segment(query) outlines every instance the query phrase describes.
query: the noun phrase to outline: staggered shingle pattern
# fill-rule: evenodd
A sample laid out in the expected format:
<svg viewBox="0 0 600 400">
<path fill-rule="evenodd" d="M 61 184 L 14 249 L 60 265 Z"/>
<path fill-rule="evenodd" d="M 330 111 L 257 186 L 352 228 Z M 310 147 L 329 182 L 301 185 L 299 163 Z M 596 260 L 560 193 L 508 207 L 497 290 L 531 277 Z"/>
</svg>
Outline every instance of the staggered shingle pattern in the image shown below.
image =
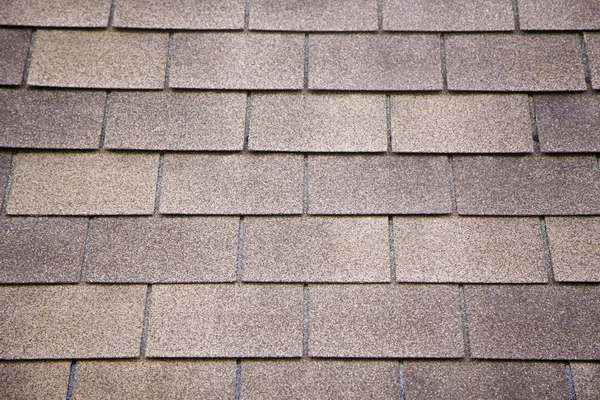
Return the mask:
<svg viewBox="0 0 600 400">
<path fill-rule="evenodd" d="M 157 0 L 0 0 L 0 399 L 115 399 L 600 399 L 600 53 L 600 6 L 597 0 L 293 0 L 217 0 L 168 2 Z"/>
</svg>

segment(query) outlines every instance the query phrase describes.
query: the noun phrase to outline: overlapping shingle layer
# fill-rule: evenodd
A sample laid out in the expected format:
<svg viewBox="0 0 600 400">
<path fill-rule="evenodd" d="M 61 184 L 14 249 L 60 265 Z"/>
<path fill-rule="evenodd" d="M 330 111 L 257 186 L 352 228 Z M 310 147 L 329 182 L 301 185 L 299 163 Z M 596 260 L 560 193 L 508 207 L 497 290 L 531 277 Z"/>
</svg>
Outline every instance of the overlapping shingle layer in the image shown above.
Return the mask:
<svg viewBox="0 0 600 400">
<path fill-rule="evenodd" d="M 465 2 L 411 0 L 323 1 L 225 0 L 166 2 L 157 0 L 39 1 L 0 1 L 0 383 L 0 398 L 135 399 L 191 398 L 268 399 L 600 399 L 600 94 L 600 9 L 597 0 L 488 0 Z"/>
</svg>

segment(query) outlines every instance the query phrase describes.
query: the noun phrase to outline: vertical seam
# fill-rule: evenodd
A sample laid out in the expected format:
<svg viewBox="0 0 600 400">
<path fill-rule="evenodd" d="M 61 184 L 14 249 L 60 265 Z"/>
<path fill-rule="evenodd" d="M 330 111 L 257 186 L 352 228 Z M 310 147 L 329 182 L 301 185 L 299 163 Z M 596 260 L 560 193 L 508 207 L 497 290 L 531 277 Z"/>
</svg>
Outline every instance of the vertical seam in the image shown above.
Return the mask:
<svg viewBox="0 0 600 400">
<path fill-rule="evenodd" d="M 80 273 L 79 283 L 84 283 L 86 278 L 87 267 L 89 252 L 91 245 L 91 236 L 92 234 L 94 217 L 89 217 L 88 222 L 85 239 L 82 259 L 82 263 Z"/>
<path fill-rule="evenodd" d="M 544 262 L 547 275 L 548 284 L 552 284 L 556 283 L 551 254 L 549 242 L 549 237 L 547 231 L 546 221 L 544 216 L 539 217 L 541 228 L 542 243 L 544 254 Z"/>
<path fill-rule="evenodd" d="M 471 359 L 471 354 L 470 341 L 468 321 L 467 309 L 467 305 L 464 284 L 459 284 L 461 303 L 460 307 L 461 311 L 461 318 L 463 335 L 465 359 Z"/>
<path fill-rule="evenodd" d="M 389 214 L 388 219 L 388 238 L 389 246 L 390 268 L 390 278 L 391 284 L 395 284 L 397 280 L 397 275 L 395 257 L 395 246 L 394 227 L 393 216 Z"/>
<path fill-rule="evenodd" d="M 143 319 L 142 324 L 142 330 L 140 344 L 140 356 L 142 359 L 146 357 L 148 331 L 149 321 L 149 314 L 151 305 L 152 289 L 153 285 L 148 283 L 146 290 Z"/>
<path fill-rule="evenodd" d="M 160 213 L 160 203 L 162 192 L 162 182 L 164 163 L 164 156 L 165 158 L 164 152 L 161 152 L 159 156 L 159 163 L 157 172 L 157 176 L 155 192 L 154 206 L 153 215 L 157 217 Z"/>
<path fill-rule="evenodd" d="M 106 132 L 108 127 L 109 110 L 112 94 L 112 90 L 107 90 L 105 100 L 103 117 L 102 122 L 99 143 L 98 148 L 103 149 L 105 145 L 106 136 Z"/>
<path fill-rule="evenodd" d="M 12 189 L 17 159 L 17 152 L 12 152 L 11 157 L 8 175 L 6 177 L 6 182 L 3 189 L 4 191 L 2 198 L 2 203 L 0 207 L 0 215 L 7 215 L 7 208 L 10 195 Z"/>
<path fill-rule="evenodd" d="M 32 29 L 28 48 L 22 75 L 21 87 L 25 87 L 27 85 L 27 81 L 31 64 L 33 52 L 37 29 Z"/>
</svg>

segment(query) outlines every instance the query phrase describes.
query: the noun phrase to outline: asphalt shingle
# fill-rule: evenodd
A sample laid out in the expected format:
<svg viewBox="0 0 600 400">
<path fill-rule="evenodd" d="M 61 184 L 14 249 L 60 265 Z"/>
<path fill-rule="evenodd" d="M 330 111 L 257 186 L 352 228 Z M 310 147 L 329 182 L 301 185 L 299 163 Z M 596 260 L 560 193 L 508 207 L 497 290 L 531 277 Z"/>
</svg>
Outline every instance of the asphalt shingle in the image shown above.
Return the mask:
<svg viewBox="0 0 600 400">
<path fill-rule="evenodd" d="M 60 27 L 105 27 L 108 23 L 111 0 L 54 0 L 50 2 L 42 0 L 12 0 L 3 2 L 0 12 L 0 24 L 5 25 L 14 25 Z"/>
<path fill-rule="evenodd" d="M 4 399 L 19 400 L 44 399 L 53 400 L 66 399 L 69 376 L 70 362 L 66 361 L 60 362 L 0 362 L 0 398 Z"/>
<path fill-rule="evenodd" d="M 576 389 L 577 399 L 582 400 L 597 400 L 599 397 L 599 393 L 598 388 L 600 388 L 600 364 L 596 363 L 571 363 L 571 367 L 574 383 Z"/>
<path fill-rule="evenodd" d="M 30 30 L 0 28 L 0 85 L 21 85 L 27 55 L 30 42 L 31 32 Z"/>
<path fill-rule="evenodd" d="M 600 89 L 600 33 L 590 33 L 586 32 L 584 35 L 588 59 L 588 61 L 591 77 L 591 84 L 594 89 Z"/>
<path fill-rule="evenodd" d="M 524 30 L 596 30 L 600 29 L 600 3 L 595 0 L 517 0 L 518 4 L 520 27 Z"/>
<path fill-rule="evenodd" d="M 11 170 L 11 166 L 12 154 L 8 152 L 0 152 L 0 195 L 3 203 L 5 194 L 4 193 Z"/>
</svg>

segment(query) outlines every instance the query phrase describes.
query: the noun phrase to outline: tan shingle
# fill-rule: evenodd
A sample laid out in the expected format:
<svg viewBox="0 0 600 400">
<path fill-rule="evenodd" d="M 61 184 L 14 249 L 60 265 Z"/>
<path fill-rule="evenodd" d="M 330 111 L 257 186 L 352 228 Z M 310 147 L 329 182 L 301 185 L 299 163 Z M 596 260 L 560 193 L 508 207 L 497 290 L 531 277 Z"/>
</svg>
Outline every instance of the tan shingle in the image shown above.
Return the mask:
<svg viewBox="0 0 600 400">
<path fill-rule="evenodd" d="M 45 399 L 52 400 L 62 400 L 66 398 L 69 376 L 70 362 L 66 361 L 60 362 L 4 362 L 0 363 L 0 398 L 4 399 L 17 400 Z"/>
<path fill-rule="evenodd" d="M 67 27 L 103 27 L 107 26 L 111 4 L 111 0 L 54 0 L 50 2 L 43 0 L 10 0 L 3 3 L 2 8 L 0 8 L 0 24 L 7 25 L 44 26 Z"/>
</svg>

